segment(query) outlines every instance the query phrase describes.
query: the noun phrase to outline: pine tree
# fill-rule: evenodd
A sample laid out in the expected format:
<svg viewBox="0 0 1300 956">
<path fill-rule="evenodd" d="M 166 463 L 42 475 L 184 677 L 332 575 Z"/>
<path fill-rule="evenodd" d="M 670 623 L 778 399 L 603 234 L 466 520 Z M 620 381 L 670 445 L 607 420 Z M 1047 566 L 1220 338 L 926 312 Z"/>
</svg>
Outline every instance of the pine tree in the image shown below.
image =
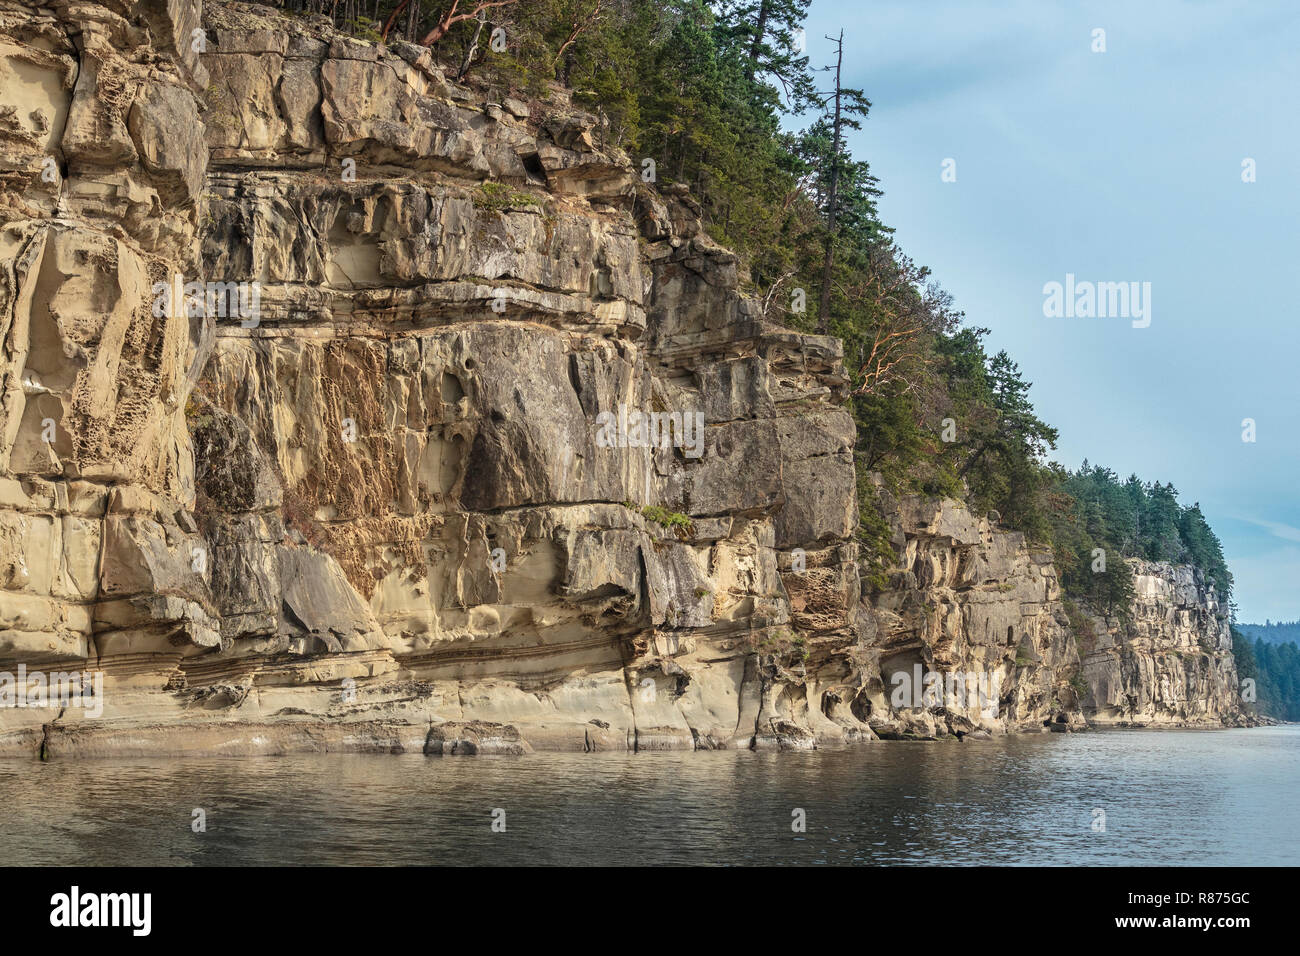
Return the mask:
<svg viewBox="0 0 1300 956">
<path fill-rule="evenodd" d="M 769 77 L 781 85 L 789 112 L 800 113 L 813 102 L 812 80 L 808 70 L 808 58 L 802 51 L 803 31 L 801 25 L 807 14 L 810 0 L 725 0 L 718 4 L 719 18 L 730 41 L 742 47 L 746 61 L 744 72 L 750 83 Z"/>
<path fill-rule="evenodd" d="M 827 93 L 812 93 L 812 99 L 826 111 L 822 117 L 830 131 L 829 172 L 826 177 L 825 232 L 818 325 L 818 332 L 825 335 L 829 329 L 831 288 L 835 245 L 838 236 L 839 190 L 843 150 L 843 134 L 845 129 L 861 129 L 861 124 L 856 117 L 866 117 L 871 105 L 862 90 L 842 87 L 843 43 L 843 29 L 835 41 L 837 52 L 834 67 L 823 67 L 824 71 L 834 71 L 834 88 Z"/>
</svg>

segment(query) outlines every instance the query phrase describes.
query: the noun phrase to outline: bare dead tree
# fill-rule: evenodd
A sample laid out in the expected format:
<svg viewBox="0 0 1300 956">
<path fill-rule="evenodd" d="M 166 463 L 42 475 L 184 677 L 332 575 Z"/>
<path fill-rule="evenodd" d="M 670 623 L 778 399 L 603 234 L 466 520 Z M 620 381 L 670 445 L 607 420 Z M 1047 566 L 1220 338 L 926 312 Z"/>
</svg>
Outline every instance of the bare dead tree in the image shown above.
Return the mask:
<svg viewBox="0 0 1300 956">
<path fill-rule="evenodd" d="M 764 318 L 768 317 L 774 297 L 782 284 L 786 281 L 794 276 L 795 272 L 792 271 L 780 276 L 772 285 L 764 298 L 763 309 L 762 313 Z"/>
<path fill-rule="evenodd" d="M 835 68 L 835 77 L 831 168 L 830 172 L 827 211 L 827 233 L 825 245 L 821 291 L 818 318 L 818 331 L 824 335 L 829 329 L 830 290 L 833 262 L 834 241 L 837 224 L 837 195 L 842 124 L 841 102 L 842 92 L 841 81 L 843 42 L 842 28 L 837 43 L 837 60 Z"/>
<path fill-rule="evenodd" d="M 457 74 L 457 79 L 463 79 L 468 72 L 478 53 L 478 47 L 482 31 L 487 22 L 487 9 L 481 9 L 478 14 L 476 27 L 471 41 L 467 49 L 459 70 Z"/>
</svg>

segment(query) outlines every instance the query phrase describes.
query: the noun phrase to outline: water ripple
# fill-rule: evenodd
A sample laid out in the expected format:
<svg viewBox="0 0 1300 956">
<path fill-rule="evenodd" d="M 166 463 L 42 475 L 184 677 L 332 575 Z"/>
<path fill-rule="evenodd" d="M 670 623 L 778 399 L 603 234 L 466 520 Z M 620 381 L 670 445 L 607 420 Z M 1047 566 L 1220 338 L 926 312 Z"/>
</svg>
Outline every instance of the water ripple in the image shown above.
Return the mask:
<svg viewBox="0 0 1300 956">
<path fill-rule="evenodd" d="M 133 865 L 622 864 L 1094 864 L 1295 864 L 1300 862 L 1300 812 L 1292 796 L 1300 779 L 1300 726 L 1211 732 L 1137 731 L 1019 737 L 968 743 L 885 743 L 814 752 L 752 753 L 539 754 L 522 757 L 435 758 L 379 755 L 113 761 L 0 762 L 0 863 Z M 206 812 L 206 833 L 190 829 L 195 807 Z M 804 812 L 807 832 L 791 831 L 796 809 Z M 492 830 L 495 809 L 505 811 L 505 833 Z M 1096 809 L 1105 810 L 1105 832 L 1093 829 Z"/>
</svg>

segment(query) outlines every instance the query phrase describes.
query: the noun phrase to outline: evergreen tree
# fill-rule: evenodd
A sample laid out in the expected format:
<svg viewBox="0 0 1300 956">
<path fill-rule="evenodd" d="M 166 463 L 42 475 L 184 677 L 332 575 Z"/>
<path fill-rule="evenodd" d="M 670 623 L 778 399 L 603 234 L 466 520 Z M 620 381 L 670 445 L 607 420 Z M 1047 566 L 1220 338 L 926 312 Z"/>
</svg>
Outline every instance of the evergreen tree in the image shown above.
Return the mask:
<svg viewBox="0 0 1300 956">
<path fill-rule="evenodd" d="M 861 89 L 845 88 L 842 83 L 843 49 L 844 38 L 842 29 L 836 41 L 836 59 L 833 67 L 827 66 L 822 69 L 834 73 L 834 84 L 831 91 L 811 94 L 812 100 L 823 109 L 822 126 L 829 131 L 828 168 L 822 167 L 819 174 L 825 184 L 823 191 L 825 223 L 824 253 L 821 280 L 821 291 L 818 315 L 818 331 L 824 335 L 829 329 L 831 288 L 835 247 L 840 235 L 839 194 L 845 147 L 843 136 L 845 129 L 861 129 L 861 124 L 856 117 L 866 117 L 871 104 Z"/>
<path fill-rule="evenodd" d="M 718 4 L 719 16 L 728 40 L 742 47 L 746 59 L 745 76 L 751 82 L 769 77 L 781 85 L 789 111 L 800 113 L 812 102 L 813 86 L 808 67 L 808 57 L 802 52 L 804 31 L 801 25 L 807 14 L 810 0 L 723 0 Z"/>
<path fill-rule="evenodd" d="M 600 116 L 598 148 L 656 163 L 656 180 L 639 188 L 686 185 L 710 236 L 736 251 L 741 290 L 760 299 L 766 320 L 807 332 L 818 328 L 842 339 L 857 433 L 855 448 L 863 542 L 873 581 L 892 558 L 875 488 L 964 498 L 975 511 L 997 511 L 1001 523 L 1052 549 L 1066 592 L 1121 622 L 1131 611 L 1131 558 L 1193 563 L 1229 602 L 1232 582 L 1221 547 L 1198 504 L 1183 508 L 1172 485 L 1140 481 L 1087 462 L 1075 473 L 1045 460 L 1058 435 L 1033 412 L 1029 383 L 1007 353 L 987 354 L 984 328 L 970 327 L 925 266 L 909 260 L 878 213 L 881 186 L 864 157 L 852 155 L 845 132 L 860 127 L 871 106 L 864 91 L 843 86 L 843 33 L 838 36 L 825 90 L 816 91 L 799 36 L 810 0 L 396 0 L 280 0 L 284 8 L 324 15 L 368 40 L 426 40 L 443 68 L 488 99 L 512 94 L 575 104 Z M 1299 683 L 1294 650 L 1258 654 L 1259 679 L 1278 708 Z M 509 49 L 502 55 L 476 55 L 490 26 L 504 26 Z M 785 304 L 795 288 L 820 293 L 815 314 Z M 802 130 L 782 129 L 783 118 L 811 111 Z M 1095 550 L 1106 553 L 1106 572 L 1092 572 Z"/>
<path fill-rule="evenodd" d="M 1162 485 L 1158 483 L 1147 486 L 1147 495 L 1144 513 L 1144 527 L 1145 557 L 1153 561 L 1178 562 L 1182 555 L 1182 548 L 1178 530 L 1180 514 L 1176 491 L 1171 484 Z"/>
</svg>

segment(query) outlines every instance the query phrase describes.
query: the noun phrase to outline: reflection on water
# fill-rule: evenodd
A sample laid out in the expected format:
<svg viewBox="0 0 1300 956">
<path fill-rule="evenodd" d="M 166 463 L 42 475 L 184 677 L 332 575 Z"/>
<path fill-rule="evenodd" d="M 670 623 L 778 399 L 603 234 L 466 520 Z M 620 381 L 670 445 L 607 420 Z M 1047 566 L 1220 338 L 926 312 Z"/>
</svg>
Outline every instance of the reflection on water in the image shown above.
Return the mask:
<svg viewBox="0 0 1300 956">
<path fill-rule="evenodd" d="M 0 761 L 0 863 L 7 864 L 812 864 L 1300 864 L 1300 726 L 1200 732 L 1135 731 L 1022 737 L 967 743 L 883 743 L 814 752 L 752 753 L 539 754 L 522 757 L 327 756 L 74 762 Z M 191 832 L 193 809 L 206 811 L 207 832 Z M 806 833 L 792 833 L 792 811 L 806 811 Z M 505 810 L 505 833 L 491 831 L 495 808 Z M 1105 810 L 1105 832 L 1093 832 L 1094 807 Z"/>
</svg>

